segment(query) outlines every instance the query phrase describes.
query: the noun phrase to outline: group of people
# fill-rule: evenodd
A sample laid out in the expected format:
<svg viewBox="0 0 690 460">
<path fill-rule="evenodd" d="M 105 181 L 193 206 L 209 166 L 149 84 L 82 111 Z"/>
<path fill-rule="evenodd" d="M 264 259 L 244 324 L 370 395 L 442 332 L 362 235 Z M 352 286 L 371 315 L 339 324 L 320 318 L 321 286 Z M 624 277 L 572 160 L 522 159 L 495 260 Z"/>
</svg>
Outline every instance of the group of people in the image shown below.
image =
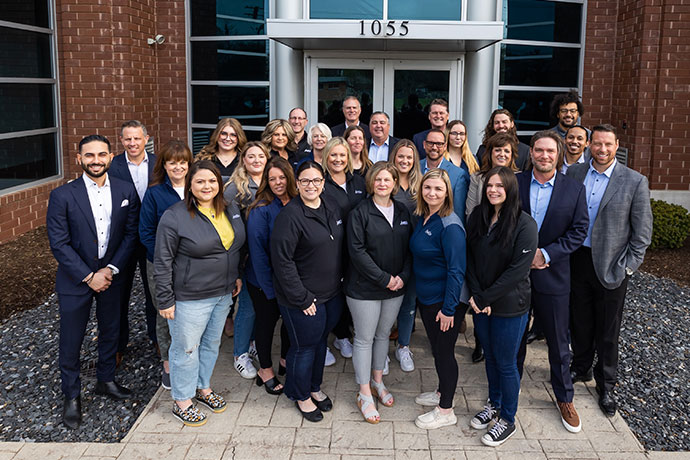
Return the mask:
<svg viewBox="0 0 690 460">
<path fill-rule="evenodd" d="M 182 140 L 168 141 L 156 155 L 146 153 L 147 130 L 139 121 L 127 121 L 120 130 L 124 153 L 114 157 L 108 138 L 95 134 L 81 140 L 77 157 L 84 175 L 51 192 L 47 221 L 50 244 L 59 265 L 56 283 L 60 306 L 60 366 L 64 396 L 63 423 L 73 429 L 81 423 L 79 351 L 94 297 L 100 333 L 96 392 L 117 399 L 130 398 L 132 392 L 115 381 L 115 368 L 127 345 L 127 313 L 134 270 L 139 263 L 147 299 L 147 330 L 162 359 L 162 385 L 171 390 L 173 415 L 190 427 L 204 424 L 208 418 L 195 402 L 216 413 L 226 410 L 226 400 L 210 386 L 223 332 L 234 337 L 234 368 L 273 395 L 286 394 L 306 420 L 318 423 L 334 404 L 321 388 L 325 367 L 336 361 L 328 346 L 330 333 L 342 357 L 352 358 L 358 390 L 355 401 L 366 423 L 379 423 L 378 405 L 392 406 L 396 399 L 382 379 L 388 372 L 391 329 L 397 324 L 395 355 L 403 371 L 415 370 L 409 345 L 417 310 L 427 333 L 438 377 L 438 390 L 417 395 L 415 403 L 434 408 L 414 420 L 424 430 L 458 423 L 452 406 L 459 373 L 454 346 L 471 312 L 475 331 L 474 361 L 485 360 L 488 398 L 484 408 L 468 421 L 487 446 L 499 446 L 514 433 L 530 315 L 546 337 L 553 389 L 564 428 L 577 433 L 582 425 L 573 403 L 573 383 L 595 378 L 602 411 L 614 415 L 618 336 L 628 277 L 639 267 L 652 235 L 647 179 L 616 161 L 618 142 L 615 127 L 601 124 L 589 130 L 577 124 L 583 110 L 577 95 L 566 94 L 555 101 L 559 126 L 534 134 L 529 147 L 519 142 L 511 113 L 501 108 L 492 113 L 476 156 L 469 148 L 465 123 L 448 120 L 448 102 L 436 98 L 429 106 L 430 128 L 410 140 L 391 137 L 388 114 L 374 111 L 368 127 L 359 123 L 359 101 L 352 96 L 343 101 L 344 125 L 308 124 L 307 113 L 300 107 L 268 123 L 259 141 L 249 141 L 238 120 L 222 119 L 196 158 Z M 276 375 L 271 353 L 275 328 L 281 318 L 279 367 Z"/>
</svg>

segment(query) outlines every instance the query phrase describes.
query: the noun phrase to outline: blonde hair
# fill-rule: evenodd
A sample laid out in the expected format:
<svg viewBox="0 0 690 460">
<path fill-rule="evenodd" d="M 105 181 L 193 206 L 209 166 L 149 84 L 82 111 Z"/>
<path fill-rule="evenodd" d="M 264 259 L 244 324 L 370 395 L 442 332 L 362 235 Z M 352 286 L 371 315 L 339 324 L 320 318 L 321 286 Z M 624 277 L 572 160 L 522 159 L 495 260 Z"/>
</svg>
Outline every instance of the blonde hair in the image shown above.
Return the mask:
<svg viewBox="0 0 690 460">
<path fill-rule="evenodd" d="M 262 142 L 252 141 L 246 144 L 240 155 L 239 161 L 237 166 L 227 183 L 225 186 L 226 189 L 231 182 L 237 187 L 237 195 L 233 197 L 241 208 L 248 206 L 252 200 L 252 196 L 249 188 L 250 178 L 248 173 L 244 164 L 244 159 L 246 156 L 249 149 L 253 147 L 259 148 L 264 154 L 268 163 L 270 156 L 268 149 Z"/>
<path fill-rule="evenodd" d="M 404 147 L 410 148 L 413 153 L 413 165 L 407 176 L 408 180 L 408 192 L 410 193 L 411 197 L 416 199 L 417 194 L 418 184 L 422 177 L 419 156 L 417 149 L 414 143 L 408 139 L 401 139 L 394 147 L 390 153 L 389 158 L 390 163 L 395 166 L 395 157 L 400 149 Z"/>
<path fill-rule="evenodd" d="M 470 175 L 480 170 L 480 166 L 477 161 L 470 148 L 467 136 L 461 147 L 461 155 L 462 161 L 466 164 Z M 467 134 L 467 128 L 464 122 L 459 120 L 452 120 L 447 126 L 445 132 L 447 140 L 446 149 L 444 156 L 445 160 L 451 161 L 449 149 L 450 147 L 450 132 L 452 128 L 457 125 L 463 125 Z"/>
<path fill-rule="evenodd" d="M 347 142 L 343 137 L 334 137 L 328 141 L 323 151 L 322 165 L 325 171 L 330 175 L 331 173 L 330 169 L 328 165 L 328 158 L 331 151 L 335 146 L 341 145 L 345 147 L 347 155 L 346 154 L 347 160 L 345 171 L 347 173 L 352 173 L 353 171 L 352 160 L 351 155 L 351 151 Z"/>
<path fill-rule="evenodd" d="M 297 146 L 295 142 L 295 133 L 288 121 L 284 119 L 273 119 L 266 125 L 261 137 L 261 141 L 269 150 L 272 149 L 272 136 L 276 129 L 280 127 L 284 130 L 288 138 L 288 142 L 285 148 L 286 150 L 295 151 L 297 150 Z"/>
<path fill-rule="evenodd" d="M 425 182 L 431 179 L 440 179 L 445 183 L 446 189 L 446 196 L 442 205 L 437 214 L 441 217 L 445 217 L 454 212 L 452 190 L 450 179 L 446 171 L 439 168 L 435 168 L 428 171 L 421 179 L 417 192 L 417 205 L 415 210 L 415 214 L 421 216 L 427 216 L 429 212 L 429 206 L 424 200 L 421 191 Z"/>
<path fill-rule="evenodd" d="M 391 196 L 397 194 L 399 189 L 399 173 L 396 167 L 392 163 L 381 161 L 379 161 L 370 168 L 365 178 L 367 194 L 374 195 L 374 190 L 376 177 L 383 171 L 389 172 L 394 181 L 394 186 L 391 192 Z"/>
</svg>

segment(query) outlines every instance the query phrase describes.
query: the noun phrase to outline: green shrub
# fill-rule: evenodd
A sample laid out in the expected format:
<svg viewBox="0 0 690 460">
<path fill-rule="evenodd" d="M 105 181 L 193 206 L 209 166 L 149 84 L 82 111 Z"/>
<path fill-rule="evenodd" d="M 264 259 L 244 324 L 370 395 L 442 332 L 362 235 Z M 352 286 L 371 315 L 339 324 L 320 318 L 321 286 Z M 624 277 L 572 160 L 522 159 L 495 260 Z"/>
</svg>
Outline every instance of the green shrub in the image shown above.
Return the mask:
<svg viewBox="0 0 690 460">
<path fill-rule="evenodd" d="M 690 233 L 690 215 L 684 207 L 675 204 L 671 204 L 661 200 L 657 200 L 651 199 L 651 205 L 653 216 L 653 229 L 652 240 L 650 248 L 669 248 L 673 249 L 682 247 L 687 238 Z"/>
</svg>

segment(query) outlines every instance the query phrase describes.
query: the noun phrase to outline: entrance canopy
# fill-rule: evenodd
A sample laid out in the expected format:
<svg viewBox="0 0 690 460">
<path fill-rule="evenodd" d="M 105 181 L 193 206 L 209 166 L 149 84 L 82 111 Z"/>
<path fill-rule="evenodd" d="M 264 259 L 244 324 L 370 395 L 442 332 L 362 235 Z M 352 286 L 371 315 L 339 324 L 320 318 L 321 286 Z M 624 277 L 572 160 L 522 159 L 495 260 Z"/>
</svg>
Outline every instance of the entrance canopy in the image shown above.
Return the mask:
<svg viewBox="0 0 690 460">
<path fill-rule="evenodd" d="M 276 19 L 267 19 L 267 34 L 269 38 L 295 49 L 324 50 L 409 51 L 437 51 L 469 52 L 478 51 L 503 39 L 504 26 L 502 21 L 487 22 L 469 21 L 411 21 L 366 19 L 362 20 Z"/>
</svg>

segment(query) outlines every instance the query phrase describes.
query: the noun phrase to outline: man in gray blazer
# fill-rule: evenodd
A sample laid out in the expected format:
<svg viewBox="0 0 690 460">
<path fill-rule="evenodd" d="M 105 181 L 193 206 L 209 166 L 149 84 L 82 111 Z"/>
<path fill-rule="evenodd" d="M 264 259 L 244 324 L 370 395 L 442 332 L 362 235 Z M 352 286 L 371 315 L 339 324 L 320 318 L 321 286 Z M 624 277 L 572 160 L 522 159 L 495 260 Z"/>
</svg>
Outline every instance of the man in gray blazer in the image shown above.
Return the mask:
<svg viewBox="0 0 690 460">
<path fill-rule="evenodd" d="M 617 380 L 618 352 L 618 341 L 628 279 L 643 261 L 645 252 L 651 241 L 652 229 L 652 217 L 648 179 L 616 161 L 616 154 L 619 144 L 614 126 L 607 124 L 596 126 L 592 130 L 590 149 L 592 158 L 589 163 L 572 165 L 568 170 L 567 175 L 585 184 L 587 204 L 590 221 L 587 236 L 582 247 L 571 256 L 571 336 L 573 355 L 571 374 L 573 382 L 590 380 L 594 376 L 599 397 L 599 406 L 609 417 L 616 413 L 616 403 L 612 393 Z M 595 350 L 599 358 L 592 374 L 592 367 Z"/>
</svg>

